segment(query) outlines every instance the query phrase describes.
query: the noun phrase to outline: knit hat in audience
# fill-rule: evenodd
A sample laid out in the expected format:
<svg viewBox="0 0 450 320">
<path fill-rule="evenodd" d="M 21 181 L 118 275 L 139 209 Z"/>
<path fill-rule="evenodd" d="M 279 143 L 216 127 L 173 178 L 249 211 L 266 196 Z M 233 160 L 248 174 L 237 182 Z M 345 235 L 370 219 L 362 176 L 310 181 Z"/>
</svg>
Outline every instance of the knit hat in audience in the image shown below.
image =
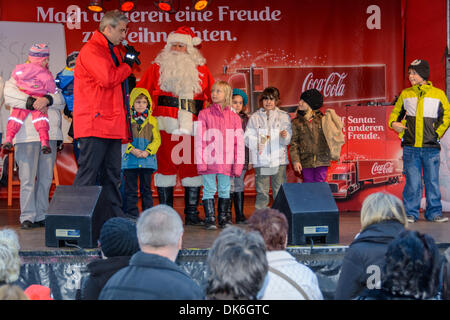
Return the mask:
<svg viewBox="0 0 450 320">
<path fill-rule="evenodd" d="M 69 68 L 73 68 L 75 65 L 76 59 L 79 53 L 78 51 L 73 51 L 73 52 L 69 54 L 66 60 L 66 66 Z"/>
<path fill-rule="evenodd" d="M 316 110 L 320 108 L 323 104 L 323 97 L 321 93 L 316 89 L 311 89 L 302 93 L 300 99 L 304 101 L 310 106 L 312 110 Z"/>
<path fill-rule="evenodd" d="M 413 61 L 408 68 L 408 70 L 411 69 L 415 70 L 420 77 L 427 81 L 429 78 L 430 72 L 429 63 L 425 60 L 423 60 L 417 59 Z"/>
<path fill-rule="evenodd" d="M 125 218 L 116 217 L 108 220 L 102 226 L 99 239 L 101 249 L 106 257 L 123 256 L 130 256 L 140 250 L 137 237 L 136 224 Z"/>
<path fill-rule="evenodd" d="M 45 59 L 49 57 L 50 53 L 49 48 L 47 44 L 42 43 L 40 44 L 34 44 L 29 50 L 28 56 L 28 60 L 32 63 L 39 64 Z"/>
</svg>

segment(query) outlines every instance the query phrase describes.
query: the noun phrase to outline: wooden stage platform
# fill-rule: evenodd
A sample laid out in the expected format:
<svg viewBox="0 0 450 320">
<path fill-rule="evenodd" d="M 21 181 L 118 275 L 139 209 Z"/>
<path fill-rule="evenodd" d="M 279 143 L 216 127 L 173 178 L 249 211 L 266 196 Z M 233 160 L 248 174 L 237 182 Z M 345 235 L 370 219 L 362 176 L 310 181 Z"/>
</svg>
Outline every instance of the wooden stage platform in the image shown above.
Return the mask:
<svg viewBox="0 0 450 320">
<path fill-rule="evenodd" d="M 45 228 L 39 228 L 27 230 L 22 230 L 20 227 L 19 218 L 20 212 L 18 199 L 13 199 L 13 206 L 8 208 L 6 199 L 0 199 L 0 228 L 7 227 L 16 230 L 19 236 L 22 251 L 41 251 L 64 250 L 73 250 L 67 247 L 59 248 L 50 248 L 45 246 Z M 210 248 L 213 242 L 222 229 L 212 230 L 206 230 L 202 227 L 194 226 L 185 226 L 183 245 L 183 249 L 205 249 Z M 339 244 L 332 244 L 338 246 L 348 246 L 352 241 L 354 237 L 360 230 L 360 212 L 340 212 L 339 223 Z M 431 235 L 437 243 L 450 246 L 450 223 L 433 223 L 425 221 L 422 214 L 420 220 L 415 223 L 410 225 L 409 229 L 416 230 Z M 244 205 L 244 212 L 246 217 L 249 217 L 254 210 L 255 196 L 247 196 Z M 174 207 L 180 214 L 183 220 L 184 197 L 175 197 L 174 202 Z M 203 218 L 203 206 L 198 206 Z M 450 218 L 450 212 L 447 212 L 443 215 Z M 159 202 L 156 197 L 154 200 L 155 205 Z"/>
</svg>

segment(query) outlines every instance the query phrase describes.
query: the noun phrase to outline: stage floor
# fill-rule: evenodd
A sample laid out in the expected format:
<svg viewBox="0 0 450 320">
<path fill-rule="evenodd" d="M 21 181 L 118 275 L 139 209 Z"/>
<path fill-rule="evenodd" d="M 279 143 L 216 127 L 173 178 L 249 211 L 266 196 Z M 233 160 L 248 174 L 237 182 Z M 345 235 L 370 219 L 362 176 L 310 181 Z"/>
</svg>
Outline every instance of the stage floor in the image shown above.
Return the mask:
<svg viewBox="0 0 450 320">
<path fill-rule="evenodd" d="M 19 218 L 20 212 L 18 199 L 13 199 L 13 207 L 7 207 L 7 199 L 0 199 L 0 228 L 7 227 L 16 230 L 19 236 L 22 251 L 41 251 L 64 250 L 74 250 L 67 247 L 57 248 L 45 247 L 45 228 L 39 228 L 27 230 L 22 230 L 20 227 Z M 206 249 L 210 247 L 222 229 L 212 230 L 206 230 L 202 227 L 196 226 L 185 226 L 185 230 L 183 240 L 183 249 Z M 340 212 L 339 217 L 339 243 L 327 246 L 348 246 L 352 241 L 354 237 L 360 230 L 360 212 Z M 431 235 L 438 244 L 450 244 L 450 223 L 433 223 L 425 221 L 422 214 L 418 222 L 409 225 L 409 229 L 414 230 Z M 244 214 L 248 218 L 254 210 L 255 196 L 246 196 L 244 206 Z M 175 197 L 174 202 L 174 207 L 183 219 L 184 197 Z M 199 210 L 204 218 L 203 207 L 199 205 Z M 447 212 L 443 215 L 450 218 L 450 212 Z M 158 202 L 157 198 L 154 198 L 155 206 Z M 246 225 L 239 225 L 238 226 L 243 227 Z"/>
</svg>

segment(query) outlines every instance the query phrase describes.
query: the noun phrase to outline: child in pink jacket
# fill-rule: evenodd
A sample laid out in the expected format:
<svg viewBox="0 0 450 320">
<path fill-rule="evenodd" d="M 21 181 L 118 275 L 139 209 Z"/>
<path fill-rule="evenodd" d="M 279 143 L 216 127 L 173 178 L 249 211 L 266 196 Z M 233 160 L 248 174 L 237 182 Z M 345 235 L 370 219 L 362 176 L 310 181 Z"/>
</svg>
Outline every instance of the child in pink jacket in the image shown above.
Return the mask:
<svg viewBox="0 0 450 320">
<path fill-rule="evenodd" d="M 49 47 L 45 44 L 35 44 L 30 48 L 27 62 L 16 66 L 12 73 L 12 78 L 16 81 L 18 89 L 31 96 L 27 104 L 27 109 L 13 108 L 8 119 L 6 136 L 3 150 L 11 150 L 13 139 L 20 129 L 26 117 L 31 113 L 34 126 L 39 135 L 41 142 L 41 149 L 43 153 L 51 153 L 51 149 L 49 145 L 49 122 L 46 110 L 35 110 L 33 104 L 36 98 L 41 97 L 46 97 L 52 105 L 52 97 L 48 94 L 54 94 L 57 90 L 54 79 L 51 73 L 48 69 L 49 55 Z"/>
<path fill-rule="evenodd" d="M 215 204 L 214 197 L 218 188 L 218 225 L 222 228 L 231 223 L 230 177 L 240 177 L 245 160 L 245 154 L 242 124 L 239 116 L 231 110 L 232 88 L 226 81 L 219 81 L 213 84 L 211 96 L 213 104 L 199 113 L 195 141 L 195 158 L 197 165 L 198 174 L 202 175 L 203 183 L 203 195 L 202 200 L 205 212 L 205 229 L 216 229 L 215 218 Z"/>
</svg>

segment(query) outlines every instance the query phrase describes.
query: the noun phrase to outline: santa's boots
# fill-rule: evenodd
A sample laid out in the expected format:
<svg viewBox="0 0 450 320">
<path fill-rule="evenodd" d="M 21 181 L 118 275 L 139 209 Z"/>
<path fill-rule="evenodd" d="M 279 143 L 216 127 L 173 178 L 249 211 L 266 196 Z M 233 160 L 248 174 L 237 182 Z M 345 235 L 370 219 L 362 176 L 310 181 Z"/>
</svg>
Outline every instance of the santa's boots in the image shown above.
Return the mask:
<svg viewBox="0 0 450 320">
<path fill-rule="evenodd" d="M 220 228 L 223 228 L 227 226 L 232 224 L 231 215 L 231 199 L 229 198 L 220 198 L 219 196 L 218 201 L 218 224 Z"/>
<path fill-rule="evenodd" d="M 159 200 L 159 204 L 164 204 L 169 206 L 173 208 L 173 193 L 174 187 L 157 187 L 158 196 Z"/>
<path fill-rule="evenodd" d="M 185 207 L 184 211 L 185 217 L 185 225 L 204 225 L 204 221 L 199 218 L 199 213 L 197 209 L 199 204 L 201 187 L 185 187 Z"/>
<path fill-rule="evenodd" d="M 205 213 L 205 222 L 204 220 L 205 229 L 209 230 L 213 230 L 217 229 L 215 222 L 215 199 L 213 198 L 211 199 L 203 199 L 202 201 Z"/>
<path fill-rule="evenodd" d="M 231 197 L 234 205 L 235 213 L 235 220 L 236 224 L 247 224 L 246 219 L 244 215 L 244 209 L 243 211 L 244 203 L 244 192 L 235 192 L 231 194 Z"/>
</svg>

